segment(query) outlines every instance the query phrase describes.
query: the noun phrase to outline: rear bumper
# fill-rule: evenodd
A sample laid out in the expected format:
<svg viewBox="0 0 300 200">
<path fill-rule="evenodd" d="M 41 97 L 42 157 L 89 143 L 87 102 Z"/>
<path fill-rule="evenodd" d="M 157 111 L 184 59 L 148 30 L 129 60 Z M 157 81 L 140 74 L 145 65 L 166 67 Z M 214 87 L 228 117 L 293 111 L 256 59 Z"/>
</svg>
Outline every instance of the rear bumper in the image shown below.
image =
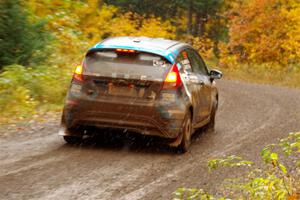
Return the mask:
<svg viewBox="0 0 300 200">
<path fill-rule="evenodd" d="M 125 129 L 146 135 L 160 136 L 166 138 L 177 138 L 180 132 L 185 113 L 185 106 L 178 106 L 178 102 L 175 104 L 163 104 L 159 102 L 153 103 L 147 103 L 149 104 L 135 102 L 134 105 L 130 102 L 114 102 L 113 100 L 107 101 L 101 101 L 79 100 L 78 99 L 70 104 L 66 103 L 62 118 L 62 124 L 63 128 L 59 135 L 69 135 L 67 128 L 78 126 L 91 126 L 107 128 Z"/>
</svg>

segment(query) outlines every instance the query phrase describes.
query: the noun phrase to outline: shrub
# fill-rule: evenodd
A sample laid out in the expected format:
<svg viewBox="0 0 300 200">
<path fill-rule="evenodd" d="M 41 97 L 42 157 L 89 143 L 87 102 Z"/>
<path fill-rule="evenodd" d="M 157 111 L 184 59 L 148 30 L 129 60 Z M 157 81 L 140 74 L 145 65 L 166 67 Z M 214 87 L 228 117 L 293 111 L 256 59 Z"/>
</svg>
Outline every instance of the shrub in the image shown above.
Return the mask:
<svg viewBox="0 0 300 200">
<path fill-rule="evenodd" d="M 217 198 L 209 195 L 200 189 L 194 189 L 180 188 L 174 193 L 175 197 L 174 200 L 179 200 L 186 199 L 190 200 L 199 199 L 203 200 L 218 199 L 245 199 L 268 200 L 274 199 L 281 200 L 296 200 L 300 198 L 300 162 L 299 158 L 300 148 L 300 132 L 296 133 L 292 133 L 287 137 L 283 139 L 277 144 L 267 145 L 261 152 L 261 157 L 263 161 L 263 168 L 255 168 L 252 162 L 243 160 L 241 157 L 234 156 L 230 156 L 220 159 L 213 159 L 208 162 L 208 166 L 210 171 L 216 170 L 222 167 L 248 167 L 249 170 L 247 175 L 241 179 L 230 179 L 223 185 L 225 185 L 223 194 L 231 194 L 230 196 Z"/>
<path fill-rule="evenodd" d="M 19 65 L 4 66 L 4 72 L 0 74 L 0 106 L 1 114 L 0 123 L 10 121 L 7 119 L 23 118 L 31 115 L 37 111 L 35 110 L 45 104 L 49 107 L 52 105 L 61 105 L 63 101 L 69 80 L 70 76 L 67 70 L 64 70 L 57 67 L 50 67 L 40 66 L 36 68 L 25 68 Z"/>
</svg>

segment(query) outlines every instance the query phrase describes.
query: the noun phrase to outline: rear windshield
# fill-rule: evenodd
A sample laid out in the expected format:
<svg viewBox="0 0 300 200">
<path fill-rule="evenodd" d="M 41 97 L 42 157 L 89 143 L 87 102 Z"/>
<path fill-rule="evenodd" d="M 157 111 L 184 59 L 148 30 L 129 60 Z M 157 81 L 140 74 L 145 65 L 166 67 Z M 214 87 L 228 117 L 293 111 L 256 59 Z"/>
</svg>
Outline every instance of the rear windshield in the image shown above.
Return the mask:
<svg viewBox="0 0 300 200">
<path fill-rule="evenodd" d="M 170 62 L 165 59 L 164 57 L 154 54 L 142 52 L 128 53 L 121 52 L 117 52 L 113 49 L 114 50 L 104 50 L 92 52 L 87 55 L 85 60 L 86 72 L 97 73 L 102 73 L 114 71 L 118 68 L 129 69 L 136 69 L 138 70 L 142 68 L 151 68 L 153 71 L 153 68 L 165 68 L 171 66 Z"/>
</svg>

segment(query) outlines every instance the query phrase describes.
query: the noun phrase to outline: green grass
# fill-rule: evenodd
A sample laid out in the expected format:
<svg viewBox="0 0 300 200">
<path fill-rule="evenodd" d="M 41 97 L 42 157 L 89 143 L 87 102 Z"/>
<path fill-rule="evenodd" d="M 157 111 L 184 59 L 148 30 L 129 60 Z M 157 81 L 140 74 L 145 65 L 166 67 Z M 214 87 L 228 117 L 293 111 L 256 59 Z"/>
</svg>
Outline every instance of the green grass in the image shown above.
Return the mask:
<svg viewBox="0 0 300 200">
<path fill-rule="evenodd" d="M 53 66 L 55 67 L 40 66 L 32 68 L 28 67 L 28 68 L 18 65 L 14 65 L 10 66 L 4 67 L 4 71 L 0 74 L 0 108 L 1 112 L 0 119 L 0 124 L 4 124 L 21 120 L 25 120 L 38 113 L 61 110 L 63 102 L 71 76 L 71 70 L 63 69 Z"/>
</svg>

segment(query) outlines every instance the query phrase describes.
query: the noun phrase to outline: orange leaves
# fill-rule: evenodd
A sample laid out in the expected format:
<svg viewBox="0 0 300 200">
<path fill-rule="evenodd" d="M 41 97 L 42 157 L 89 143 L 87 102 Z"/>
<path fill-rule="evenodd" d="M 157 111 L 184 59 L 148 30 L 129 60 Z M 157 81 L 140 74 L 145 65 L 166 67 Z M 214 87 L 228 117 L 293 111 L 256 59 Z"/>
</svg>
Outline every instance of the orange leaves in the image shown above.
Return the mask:
<svg viewBox="0 0 300 200">
<path fill-rule="evenodd" d="M 300 197 L 299 195 L 295 194 L 294 194 L 290 196 L 289 195 L 288 200 L 298 200 Z"/>
<path fill-rule="evenodd" d="M 293 1 L 285 0 L 250 0 L 249 2 L 235 7 L 231 13 L 235 14 L 231 15 L 230 28 L 230 41 L 229 46 L 232 52 L 237 55 L 239 60 L 254 63 L 264 63 L 266 62 L 277 63 L 285 65 L 291 62 L 291 58 L 300 60 L 300 54 L 298 54 L 293 46 L 299 47 L 300 43 L 300 40 L 295 37 L 300 33 L 294 29 L 299 28 L 300 19 L 295 16 L 299 16 L 300 10 L 295 11 L 295 8 L 291 7 Z M 294 0 L 294 4 L 300 5 Z"/>
</svg>

